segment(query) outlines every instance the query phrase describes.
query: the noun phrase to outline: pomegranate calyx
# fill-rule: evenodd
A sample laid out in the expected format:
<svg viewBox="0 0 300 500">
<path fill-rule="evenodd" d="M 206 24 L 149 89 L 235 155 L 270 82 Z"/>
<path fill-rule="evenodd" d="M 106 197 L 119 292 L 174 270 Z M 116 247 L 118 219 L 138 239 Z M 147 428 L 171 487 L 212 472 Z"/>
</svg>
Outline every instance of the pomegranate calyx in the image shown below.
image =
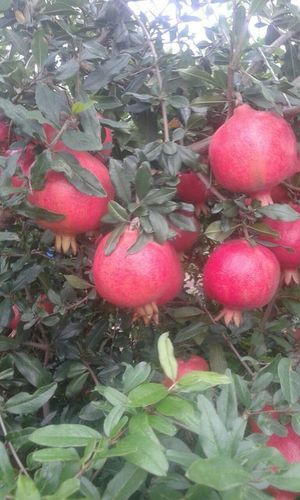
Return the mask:
<svg viewBox="0 0 300 500">
<path fill-rule="evenodd" d="M 205 215 L 208 215 L 208 208 L 205 202 L 194 205 L 196 206 L 195 207 L 195 213 L 198 218 L 201 214 Z"/>
<path fill-rule="evenodd" d="M 242 312 L 238 310 L 234 310 L 226 308 L 225 308 L 215 317 L 215 321 L 219 321 L 220 319 L 224 318 L 224 322 L 227 327 L 231 322 L 237 327 L 241 326 L 242 320 Z"/>
<path fill-rule="evenodd" d="M 287 286 L 293 283 L 297 284 L 298 286 L 300 283 L 300 275 L 298 270 L 296 269 L 284 269 L 282 275 L 283 273 L 283 281 Z"/>
<path fill-rule="evenodd" d="M 57 252 L 66 254 L 70 250 L 72 251 L 73 255 L 76 255 L 78 250 L 77 243 L 74 235 L 55 234 L 55 248 Z"/>
<path fill-rule="evenodd" d="M 152 302 L 143 306 L 135 308 L 132 320 L 132 324 L 133 323 L 140 318 L 142 318 L 144 322 L 145 325 L 147 326 L 152 322 L 157 325 L 159 324 L 159 312 L 156 303 Z"/>
<path fill-rule="evenodd" d="M 272 198 L 271 196 L 271 192 L 269 191 L 265 191 L 261 192 L 257 192 L 252 194 L 252 198 L 261 202 L 261 206 L 263 207 L 266 206 L 271 205 L 274 203 Z"/>
</svg>

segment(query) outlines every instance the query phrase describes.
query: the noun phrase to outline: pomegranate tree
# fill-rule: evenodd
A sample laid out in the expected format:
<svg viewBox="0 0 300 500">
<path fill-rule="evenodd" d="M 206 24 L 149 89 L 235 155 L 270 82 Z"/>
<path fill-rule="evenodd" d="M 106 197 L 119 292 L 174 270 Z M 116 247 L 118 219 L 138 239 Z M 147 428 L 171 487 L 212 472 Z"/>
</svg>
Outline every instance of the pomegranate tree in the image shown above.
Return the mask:
<svg viewBox="0 0 300 500">
<path fill-rule="evenodd" d="M 190 251 L 196 242 L 199 236 L 200 232 L 200 224 L 196 217 L 192 214 L 184 213 L 185 217 L 189 217 L 194 225 L 194 230 L 191 231 L 186 229 L 180 228 L 174 224 L 170 224 L 170 228 L 176 233 L 175 237 L 169 240 L 169 242 L 178 253 L 182 253 Z"/>
<path fill-rule="evenodd" d="M 114 251 L 109 255 L 105 255 L 105 247 L 111 232 L 101 240 L 97 248 L 93 264 L 93 274 L 97 291 L 107 301 L 119 307 L 134 309 L 133 320 L 142 317 L 146 325 L 152 320 L 158 324 L 158 303 L 162 304 L 172 299 L 180 292 L 183 281 L 183 273 L 180 261 L 175 251 L 168 242 L 161 244 L 151 241 L 147 243 L 137 252 L 132 254 L 129 251 L 136 241 L 139 234 L 137 230 L 128 227 L 122 235 Z"/>
<path fill-rule="evenodd" d="M 220 314 L 216 317 L 217 321 L 223 317 L 226 325 L 232 322 L 237 326 L 240 326 L 242 319 L 242 311 L 261 307 L 267 304 L 273 297 L 278 287 L 280 279 L 280 268 L 277 259 L 269 249 L 260 245 L 255 245 L 244 239 L 235 239 L 224 243 L 220 245 L 213 251 L 205 265 L 203 277 L 204 283 L 204 291 L 208 297 L 222 304 L 224 307 Z"/>
<path fill-rule="evenodd" d="M 176 383 L 182 377 L 192 371 L 209 371 L 209 366 L 207 362 L 203 357 L 195 355 L 191 355 L 189 359 L 183 359 L 181 358 L 177 359 L 177 375 L 175 381 Z M 174 385 L 174 381 L 173 381 L 167 377 L 163 380 L 163 384 L 167 387 Z"/>
<path fill-rule="evenodd" d="M 100 182 L 106 193 L 105 197 L 99 197 L 86 194 L 75 188 L 67 179 L 63 173 L 52 171 L 47 171 L 45 184 L 41 190 L 34 190 L 28 193 L 28 201 L 33 205 L 57 214 L 62 214 L 64 219 L 56 221 L 49 221 L 40 219 L 36 222 L 43 228 L 52 230 L 56 236 L 55 246 L 57 251 L 67 252 L 71 248 L 75 255 L 77 251 L 76 235 L 97 229 L 101 218 L 107 211 L 108 202 L 114 197 L 114 191 L 107 168 L 100 160 L 88 153 L 68 150 L 79 163 L 81 167 L 94 175 Z"/>
<path fill-rule="evenodd" d="M 207 212 L 207 208 L 204 202 L 207 200 L 209 192 L 205 185 L 204 185 L 195 172 L 186 172 L 178 175 L 179 180 L 179 184 L 177 186 L 177 195 L 179 199 L 186 202 L 194 204 L 197 216 L 201 211 L 205 213 Z"/>
<path fill-rule="evenodd" d="M 264 239 L 278 245 L 270 248 L 279 261 L 283 274 L 283 279 L 285 284 L 288 285 L 293 282 L 299 285 L 300 281 L 300 276 L 297 268 L 300 266 L 300 219 L 295 221 L 288 221 L 276 220 L 265 217 L 264 221 L 270 228 L 278 233 L 278 237 L 270 235 L 265 235 Z M 300 206 L 295 204 L 291 204 L 292 208 L 300 214 Z"/>
<path fill-rule="evenodd" d="M 297 159 L 296 138 L 290 125 L 281 117 L 271 112 L 257 111 L 245 104 L 235 109 L 234 115 L 219 128 L 212 137 L 209 149 L 209 155 L 212 171 L 218 183 L 230 191 L 246 193 L 261 201 L 263 205 L 272 203 L 271 188 L 295 172 Z"/>
</svg>

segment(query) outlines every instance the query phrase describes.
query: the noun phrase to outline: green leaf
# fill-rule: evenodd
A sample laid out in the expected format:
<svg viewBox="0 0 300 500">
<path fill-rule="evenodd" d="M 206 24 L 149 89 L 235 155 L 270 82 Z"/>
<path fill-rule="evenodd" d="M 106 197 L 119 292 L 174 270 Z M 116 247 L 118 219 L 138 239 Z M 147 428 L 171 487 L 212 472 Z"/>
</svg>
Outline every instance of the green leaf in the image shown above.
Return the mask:
<svg viewBox="0 0 300 500">
<path fill-rule="evenodd" d="M 15 472 L 13 467 L 10 462 L 4 443 L 0 442 L 0 497 L 3 493 L 5 498 L 5 489 L 8 492 L 15 487 Z"/>
<path fill-rule="evenodd" d="M 271 485 L 281 489 L 293 492 L 299 493 L 300 489 L 300 464 L 299 462 L 293 463 L 289 465 L 289 469 L 287 471 L 280 474 L 271 474 L 267 479 Z"/>
<path fill-rule="evenodd" d="M 96 70 L 89 74 L 84 83 L 84 89 L 91 92 L 96 93 L 102 88 L 106 87 L 115 77 L 119 76 L 123 69 L 127 67 L 132 55 L 125 53 L 114 56 L 112 56 L 106 61 Z"/>
<path fill-rule="evenodd" d="M 110 201 L 108 205 L 108 212 L 112 218 L 118 222 L 123 222 L 128 223 L 129 221 L 129 215 L 126 209 L 121 206 L 120 204 L 115 201 Z"/>
<path fill-rule="evenodd" d="M 0 12 L 4 12 L 6 10 L 11 6 L 12 2 L 12 0 L 0 0 Z"/>
<path fill-rule="evenodd" d="M 7 299 L 2 300 L 0 304 L 0 328 L 6 327 L 12 318 L 13 314 L 12 308 L 12 304 L 10 299 L 6 298 Z M 1 336 L 0 335 L 0 340 L 1 340 L 5 342 L 6 338 Z M 9 340 L 13 340 L 11 339 L 6 339 Z"/>
<path fill-rule="evenodd" d="M 122 224 L 118 226 L 110 233 L 110 235 L 106 242 L 104 252 L 106 256 L 108 256 L 113 253 L 125 229 L 126 225 L 127 224 Z"/>
<path fill-rule="evenodd" d="M 261 223 L 259 222 L 249 226 L 249 229 L 254 230 L 254 231 L 259 233 L 260 234 L 264 234 L 272 236 L 276 238 L 279 238 L 279 233 L 271 229 L 267 224 Z"/>
<path fill-rule="evenodd" d="M 8 231 L 2 231 L 4 232 L 0 232 L 0 242 L 11 241 L 19 241 L 20 239 L 17 233 L 12 232 Z"/>
<path fill-rule="evenodd" d="M 47 39 L 46 39 L 44 30 L 42 28 L 38 28 L 40 29 L 35 30 L 34 35 L 32 41 L 32 53 L 34 57 L 36 64 L 40 70 L 43 66 L 47 58 L 48 54 L 48 44 Z"/>
<path fill-rule="evenodd" d="M 31 500 L 40 500 L 41 498 L 40 494 L 35 484 L 32 479 L 24 475 L 19 475 L 17 482 L 17 486 L 16 495 L 15 499 L 18 500 L 30 499 Z"/>
<path fill-rule="evenodd" d="M 69 383 L 66 388 L 65 394 L 67 398 L 71 398 L 78 394 L 80 392 L 81 392 L 90 373 L 86 372 L 73 378 Z"/>
<path fill-rule="evenodd" d="M 174 436 L 177 432 L 177 430 L 176 426 L 171 423 L 170 423 L 168 419 L 161 416 L 155 415 L 149 415 L 148 418 L 149 424 L 152 428 L 160 433 L 170 436 Z"/>
<path fill-rule="evenodd" d="M 86 102 L 82 102 L 78 101 L 73 103 L 71 109 L 73 114 L 78 114 L 94 106 L 94 104 L 98 101 L 93 100 L 89 100 Z"/>
<path fill-rule="evenodd" d="M 215 386 L 225 384 L 230 384 L 231 380 L 225 375 L 213 372 L 207 371 L 192 371 L 187 374 L 181 377 L 177 384 L 182 392 L 202 391 Z"/>
<path fill-rule="evenodd" d="M 264 9 L 263 9 L 266 5 L 266 4 L 265 0 L 252 0 L 252 1 L 249 8 L 248 15 L 251 16 L 252 16 L 256 14 L 262 14 L 264 13 Z"/>
<path fill-rule="evenodd" d="M 121 406 L 114 406 L 110 412 L 106 417 L 104 421 L 103 427 L 105 435 L 109 437 L 113 436 L 113 433 L 114 429 L 118 424 L 124 413 L 126 408 L 124 406 L 120 405 Z"/>
<path fill-rule="evenodd" d="M 205 453 L 208 457 L 222 454 L 227 444 L 227 432 L 224 423 L 218 415 L 212 403 L 207 398 L 202 395 L 198 396 L 198 407 L 201 413 L 200 425 L 201 427 L 200 435 L 200 443 Z"/>
<path fill-rule="evenodd" d="M 195 225 L 192 218 L 188 216 L 186 216 L 177 212 L 169 214 L 169 218 L 170 220 L 175 226 L 188 231 L 195 231 L 196 229 Z"/>
<path fill-rule="evenodd" d="M 152 383 L 145 383 L 135 388 L 129 392 L 128 397 L 130 405 L 134 407 L 144 407 L 155 404 L 163 399 L 168 395 L 168 391 L 162 384 Z"/>
<path fill-rule="evenodd" d="M 250 476 L 241 466 L 238 462 L 226 456 L 218 457 L 219 456 L 206 459 L 200 458 L 190 466 L 186 474 L 188 478 L 198 484 L 205 485 L 215 489 L 218 491 L 224 491 L 229 490 L 240 485 L 246 484 L 249 480 Z"/>
<path fill-rule="evenodd" d="M 278 367 L 278 374 L 280 381 L 281 388 L 283 395 L 287 401 L 291 404 L 295 404 L 300 396 L 300 381 L 299 376 L 292 368 L 292 359 L 284 358 L 279 361 Z"/>
<path fill-rule="evenodd" d="M 124 203 L 128 204 L 131 200 L 131 191 L 130 182 L 128 174 L 120 161 L 112 159 L 110 161 L 110 165 L 109 169 L 110 175 L 118 196 Z"/>
<path fill-rule="evenodd" d="M 12 355 L 17 369 L 25 378 L 29 382 L 36 387 L 41 387 L 50 383 L 51 381 L 51 376 L 49 372 L 44 368 L 38 358 L 29 355 L 24 352 L 18 352 Z"/>
<path fill-rule="evenodd" d="M 256 209 L 257 212 L 271 218 L 272 219 L 276 220 L 289 221 L 295 221 L 300 219 L 300 217 L 299 213 L 294 210 L 290 205 L 286 204 L 274 204 Z"/>
<path fill-rule="evenodd" d="M 191 66 L 185 69 L 179 69 L 178 71 L 180 75 L 183 79 L 188 81 L 190 83 L 195 86 L 201 86 L 205 84 L 211 85 L 215 87 L 216 83 L 213 77 L 207 72 L 200 69 L 199 67 L 195 66 Z"/>
<path fill-rule="evenodd" d="M 148 205 L 160 205 L 174 198 L 176 193 L 176 188 L 162 188 L 160 189 L 152 188 L 143 199 L 143 203 L 147 204 Z"/>
<path fill-rule="evenodd" d="M 38 409 L 42 407 L 53 395 L 57 388 L 57 383 L 53 383 L 46 386 L 41 387 L 36 391 L 32 394 L 25 392 L 20 392 L 6 401 L 5 408 L 7 412 L 19 415 L 26 415 L 35 413 Z"/>
<path fill-rule="evenodd" d="M 76 424 L 59 424 L 55 425 L 49 425 L 36 430 L 29 436 L 29 440 L 35 443 L 43 446 L 64 448 L 73 447 L 79 447 L 86 446 L 101 438 L 101 434 L 92 428 L 84 425 Z"/>
<path fill-rule="evenodd" d="M 78 491 L 80 488 L 80 481 L 79 479 L 74 477 L 75 478 L 66 479 L 59 487 L 55 494 L 51 495 L 47 497 L 47 500 L 60 500 L 68 498 Z"/>
<path fill-rule="evenodd" d="M 77 452 L 74 448 L 43 448 L 45 449 L 38 450 L 32 453 L 31 458 L 33 461 L 41 463 L 57 462 L 62 461 L 62 462 L 69 461 L 74 461 L 79 460 L 79 456 Z"/>
<path fill-rule="evenodd" d="M 42 266 L 38 264 L 34 264 L 32 265 L 24 268 L 18 275 L 15 281 L 13 282 L 12 291 L 13 292 L 19 291 L 23 289 L 28 285 L 34 282 L 41 272 L 42 270 Z"/>
<path fill-rule="evenodd" d="M 169 332 L 164 332 L 166 333 L 161 334 L 158 340 L 158 353 L 160 364 L 164 372 L 169 379 L 175 381 L 177 374 L 178 367 L 177 365 L 177 361 L 174 355 L 174 350 L 173 345 L 169 337 Z"/>
<path fill-rule="evenodd" d="M 99 180 L 96 176 L 86 169 L 82 168 L 80 164 L 74 156 L 68 153 L 64 152 L 59 152 L 61 153 L 53 155 L 55 158 L 55 170 L 59 172 L 63 172 L 69 181 L 80 191 L 88 195 L 92 196 L 96 196 L 100 198 L 108 196 L 103 188 Z"/>
<path fill-rule="evenodd" d="M 176 95 L 172 95 L 167 97 L 167 103 L 177 109 L 189 107 L 189 100 L 184 96 Z"/>
<path fill-rule="evenodd" d="M 98 392 L 114 406 L 122 405 L 127 406 L 128 404 L 128 397 L 124 394 L 113 387 L 105 386 L 98 385 L 97 387 L 96 385 L 96 391 Z"/>
<path fill-rule="evenodd" d="M 204 233 L 206 237 L 214 241 L 219 242 L 221 243 L 233 233 L 235 229 L 234 227 L 230 227 L 227 231 L 222 228 L 222 224 L 221 221 L 215 221 L 210 224 L 207 228 Z"/>
<path fill-rule="evenodd" d="M 151 234 L 150 235 L 143 232 L 140 232 L 135 243 L 128 249 L 128 254 L 132 255 L 133 254 L 138 253 L 148 242 L 153 241 L 153 238 Z"/>
<path fill-rule="evenodd" d="M 72 288 L 76 289 L 85 290 L 89 288 L 93 288 L 93 285 L 76 275 L 64 275 L 64 276 L 66 280 Z"/>
<path fill-rule="evenodd" d="M 41 113 L 58 127 L 58 125 L 60 129 L 60 119 L 63 114 L 68 115 L 71 113 L 70 107 L 64 91 L 60 90 L 56 87 L 55 90 L 50 88 L 47 84 L 41 83 L 37 83 L 35 91 L 35 98 L 36 104 Z M 44 122 L 47 120 L 43 120 Z"/>
<path fill-rule="evenodd" d="M 149 164 L 145 163 L 138 168 L 135 179 L 135 185 L 137 194 L 139 198 L 140 199 L 144 198 L 147 194 L 151 188 L 153 183 L 153 180 L 150 167 Z"/>
<path fill-rule="evenodd" d="M 194 432 L 198 433 L 200 428 L 199 423 L 200 421 L 196 414 L 192 404 L 187 401 L 176 396 L 169 396 L 155 405 L 158 412 L 165 416 L 173 418 L 181 422 L 190 430 Z"/>
<path fill-rule="evenodd" d="M 163 216 L 159 213 L 155 211 L 151 210 L 149 210 L 149 220 L 153 228 L 155 238 L 159 243 L 163 243 L 167 240 L 169 232 L 169 227 L 165 217 Z"/>
<path fill-rule="evenodd" d="M 111 479 L 106 488 L 102 496 L 102 500 L 126 500 L 132 497 L 144 482 L 146 480 L 147 474 L 144 470 L 129 463 L 126 463 L 120 471 Z"/>
<path fill-rule="evenodd" d="M 33 190 L 42 190 L 44 186 L 46 178 L 45 177 L 46 173 L 51 169 L 53 163 L 51 154 L 49 150 L 44 150 L 41 154 L 37 155 L 36 160 L 33 164 L 30 171 L 31 185 Z"/>
<path fill-rule="evenodd" d="M 124 386 L 124 392 L 127 393 L 131 390 L 143 383 L 147 380 L 150 375 L 151 371 L 151 365 L 145 362 L 139 362 L 136 366 L 126 365 L 126 369 L 123 375 L 122 379 Z"/>
</svg>

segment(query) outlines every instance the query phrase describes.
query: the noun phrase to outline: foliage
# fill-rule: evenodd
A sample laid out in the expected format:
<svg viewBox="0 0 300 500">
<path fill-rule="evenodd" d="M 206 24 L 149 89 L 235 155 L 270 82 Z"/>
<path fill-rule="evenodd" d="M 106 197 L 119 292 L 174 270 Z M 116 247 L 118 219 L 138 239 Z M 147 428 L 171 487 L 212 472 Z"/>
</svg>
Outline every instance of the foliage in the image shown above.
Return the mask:
<svg viewBox="0 0 300 500">
<path fill-rule="evenodd" d="M 204 262 L 215 243 L 245 231 L 260 242 L 271 230 L 261 222 L 263 216 L 293 221 L 298 215 L 286 204 L 263 208 L 256 202 L 249 205 L 244 194 L 235 196 L 215 190 L 209 202 L 209 215 L 200 215 L 203 234 L 192 255 L 184 260 L 186 279 L 183 293 L 160 312 L 160 326 L 131 323 L 131 313 L 103 302 L 96 294 L 91 273 L 91 265 L 99 233 L 81 235 L 78 257 L 57 255 L 53 249 L 53 234 L 42 230 L 33 221 L 38 217 L 55 220 L 61 216 L 49 212 L 39 213 L 26 202 L 26 189 L 11 187 L 11 176 L 22 175 L 15 156 L 1 156 L 0 269 L 0 428 L 0 498 L 63 500 L 69 498 L 114 500 L 139 499 L 233 500 L 270 498 L 265 490 L 271 485 L 300 492 L 300 463 L 289 465 L 275 449 L 264 446 L 269 434 L 284 435 L 288 422 L 300 436 L 299 330 L 300 326 L 300 287 L 282 288 L 266 310 L 247 313 L 241 328 L 214 323 L 215 306 L 204 299 L 200 280 Z M 12 123 L 14 136 L 12 149 L 24 149 L 29 142 L 36 141 L 37 153 L 32 180 L 36 189 L 41 188 L 54 163 L 81 192 L 103 196 L 102 187 L 65 154 L 55 153 L 55 143 L 60 139 L 71 149 L 93 152 L 106 160 L 105 127 L 113 131 L 113 152 L 109 166 L 117 197 L 110 205 L 100 232 L 115 228 L 106 253 L 112 252 L 125 225 L 138 217 L 142 231 L 133 253 L 152 238 L 161 243 L 174 235 L 167 222 L 186 228 L 190 227 L 189 218 L 177 214 L 178 209 L 193 212 L 193 206 L 176 199 L 177 173 L 192 168 L 209 184 L 207 157 L 209 138 L 224 121 L 234 105 L 242 100 L 257 108 L 274 110 L 288 118 L 299 138 L 299 12 L 291 1 L 170 1 L 176 12 L 176 20 L 163 12 L 155 17 L 121 1 L 0 0 L 0 112 Z M 196 353 L 208 358 L 212 372 L 191 372 L 168 389 L 162 383 L 163 373 L 174 381 L 177 368 L 175 357 Z M 14 303 L 23 315 L 16 331 L 8 329 Z M 57 128 L 57 135 L 46 149 L 45 122 Z M 203 40 L 191 35 L 191 25 L 196 22 L 203 32 Z M 269 403 L 280 413 L 280 422 L 263 408 Z M 257 421 L 262 433 L 252 433 L 249 421 Z M 40 298 L 44 293 L 51 306 L 47 310 Z M 297 201 L 297 181 L 289 193 Z M 256 27 L 254 40 L 249 26 Z"/>
</svg>

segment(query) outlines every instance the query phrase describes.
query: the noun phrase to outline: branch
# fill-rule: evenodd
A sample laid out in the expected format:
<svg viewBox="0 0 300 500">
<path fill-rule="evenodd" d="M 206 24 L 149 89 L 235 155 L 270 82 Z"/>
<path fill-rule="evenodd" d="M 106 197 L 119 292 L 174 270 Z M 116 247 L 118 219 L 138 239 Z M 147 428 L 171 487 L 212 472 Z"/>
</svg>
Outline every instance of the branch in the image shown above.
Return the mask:
<svg viewBox="0 0 300 500">
<path fill-rule="evenodd" d="M 212 137 L 210 136 L 206 138 L 186 146 L 189 149 L 196 153 L 205 152 L 208 150 L 210 142 Z"/>
<path fill-rule="evenodd" d="M 160 93 L 160 98 L 162 114 L 163 119 L 164 135 L 164 141 L 169 143 L 169 133 L 167 113 L 167 108 L 165 100 L 162 95 L 163 88 L 163 84 L 160 70 L 158 60 L 158 56 L 154 45 L 151 38 L 150 34 L 145 25 L 141 20 L 138 15 L 134 13 L 126 3 L 122 0 L 121 1 L 122 3 L 127 9 L 134 18 L 142 30 L 147 42 L 153 58 L 154 64 L 153 64 L 156 74 L 159 89 Z"/>
<path fill-rule="evenodd" d="M 10 450 L 14 458 L 14 459 L 18 466 L 21 472 L 28 477 L 30 477 L 27 471 L 19 458 L 17 453 L 14 447 L 11 442 L 6 439 L 7 443 Z M 1 414 L 0 417 L 0 426 L 2 430 L 3 434 L 5 438 L 7 437 L 7 431 L 3 420 Z"/>
<path fill-rule="evenodd" d="M 197 176 L 200 180 L 211 193 L 214 194 L 215 197 L 221 201 L 225 201 L 226 199 L 216 188 L 211 185 L 211 182 L 209 178 L 204 174 L 200 172 L 196 172 Z"/>
<path fill-rule="evenodd" d="M 284 107 L 283 110 L 283 116 L 288 119 L 292 119 L 293 118 L 299 114 L 300 114 L 300 106 L 295 106 L 291 107 Z"/>
</svg>

